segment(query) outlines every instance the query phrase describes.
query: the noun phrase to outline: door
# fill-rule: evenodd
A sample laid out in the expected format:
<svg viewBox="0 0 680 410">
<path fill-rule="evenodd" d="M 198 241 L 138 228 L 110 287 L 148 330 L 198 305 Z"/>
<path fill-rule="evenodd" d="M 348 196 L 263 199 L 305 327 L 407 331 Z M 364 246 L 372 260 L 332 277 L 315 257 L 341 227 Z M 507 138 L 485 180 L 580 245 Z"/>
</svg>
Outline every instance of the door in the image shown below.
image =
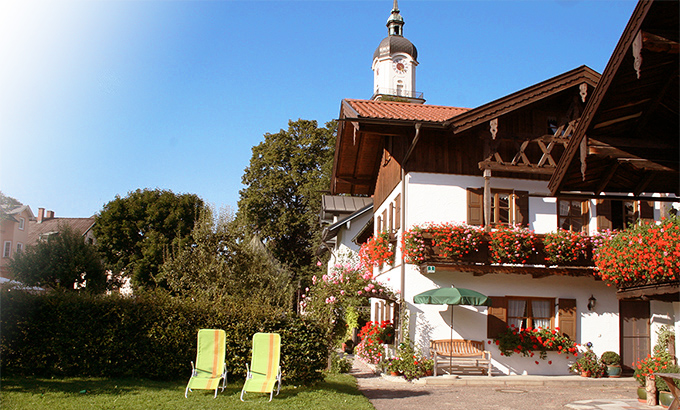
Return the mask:
<svg viewBox="0 0 680 410">
<path fill-rule="evenodd" d="M 620 342 L 622 367 L 625 372 L 632 372 L 632 363 L 645 358 L 650 354 L 650 306 L 649 301 L 627 300 L 619 300 L 620 316 L 620 329 L 621 335 Z"/>
</svg>

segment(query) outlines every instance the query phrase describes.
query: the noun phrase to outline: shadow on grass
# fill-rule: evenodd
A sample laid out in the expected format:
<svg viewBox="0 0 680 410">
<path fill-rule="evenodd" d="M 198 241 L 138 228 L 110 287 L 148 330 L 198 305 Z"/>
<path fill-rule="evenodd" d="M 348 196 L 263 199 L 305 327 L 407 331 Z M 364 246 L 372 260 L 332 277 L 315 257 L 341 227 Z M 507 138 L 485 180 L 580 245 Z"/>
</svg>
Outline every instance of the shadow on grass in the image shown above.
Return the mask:
<svg viewBox="0 0 680 410">
<path fill-rule="evenodd" d="M 133 394 L 137 391 L 142 389 L 147 390 L 155 390 L 178 389 L 182 386 L 182 382 L 165 382 L 137 379 L 80 378 L 49 379 L 30 377 L 14 377 L 3 377 L 2 382 L 2 389 L 8 392 L 27 393 L 33 394 L 37 392 L 41 393 L 56 392 L 70 394 L 81 394 L 118 395 L 122 393 L 128 393 Z"/>
</svg>

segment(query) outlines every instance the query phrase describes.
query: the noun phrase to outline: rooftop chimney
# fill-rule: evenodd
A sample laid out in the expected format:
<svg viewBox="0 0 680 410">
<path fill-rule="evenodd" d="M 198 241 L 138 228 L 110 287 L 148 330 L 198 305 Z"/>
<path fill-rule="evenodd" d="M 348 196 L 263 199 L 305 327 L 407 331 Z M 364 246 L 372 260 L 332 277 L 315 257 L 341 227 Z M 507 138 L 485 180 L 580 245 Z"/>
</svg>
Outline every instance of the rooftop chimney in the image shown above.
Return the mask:
<svg viewBox="0 0 680 410">
<path fill-rule="evenodd" d="M 53 219 L 55 216 L 54 211 L 50 210 L 48 210 L 45 215 L 45 219 Z"/>
<path fill-rule="evenodd" d="M 44 215 L 45 209 L 43 208 L 38 208 L 38 212 L 37 223 L 42 223 L 43 219 L 44 219 Z"/>
</svg>

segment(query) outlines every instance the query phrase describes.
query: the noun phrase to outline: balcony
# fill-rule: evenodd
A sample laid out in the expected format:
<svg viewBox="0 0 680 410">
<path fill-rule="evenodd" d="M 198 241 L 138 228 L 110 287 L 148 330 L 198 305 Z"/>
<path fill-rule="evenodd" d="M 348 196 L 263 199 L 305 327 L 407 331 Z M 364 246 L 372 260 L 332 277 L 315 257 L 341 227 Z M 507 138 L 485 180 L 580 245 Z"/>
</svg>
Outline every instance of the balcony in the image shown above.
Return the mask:
<svg viewBox="0 0 680 410">
<path fill-rule="evenodd" d="M 548 253 L 545 248 L 544 241 L 545 235 L 535 234 L 534 249 L 524 263 L 501 263 L 495 262 L 490 249 L 491 237 L 487 234 L 483 234 L 476 249 L 460 257 L 451 257 L 441 256 L 444 252 L 440 246 L 433 246 L 433 234 L 428 232 L 422 232 L 424 247 L 422 254 L 422 259 L 416 262 L 422 273 L 426 275 L 426 266 L 433 266 L 461 272 L 470 272 L 477 276 L 493 273 L 522 274 L 529 274 L 536 278 L 558 275 L 565 276 L 592 276 L 595 270 L 591 251 L 587 251 L 587 256 L 582 256 L 569 262 L 564 262 L 557 264 L 547 262 Z"/>
<path fill-rule="evenodd" d="M 414 100 L 417 102 L 425 102 L 424 97 L 422 92 L 400 89 L 378 88 L 374 94 L 371 99 L 374 100 L 379 96 L 381 96 L 381 100 L 402 100 L 413 102 Z"/>
</svg>

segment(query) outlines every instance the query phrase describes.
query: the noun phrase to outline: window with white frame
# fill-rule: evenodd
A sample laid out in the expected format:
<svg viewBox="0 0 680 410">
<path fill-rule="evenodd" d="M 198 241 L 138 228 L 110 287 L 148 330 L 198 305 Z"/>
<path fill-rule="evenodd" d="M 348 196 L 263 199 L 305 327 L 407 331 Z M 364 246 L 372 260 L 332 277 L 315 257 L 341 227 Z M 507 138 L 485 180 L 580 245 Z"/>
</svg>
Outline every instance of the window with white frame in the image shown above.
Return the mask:
<svg viewBox="0 0 680 410">
<path fill-rule="evenodd" d="M 20 242 L 18 242 L 16 248 L 16 250 L 17 254 L 21 252 L 23 249 L 23 244 Z"/>
<path fill-rule="evenodd" d="M 540 328 L 549 329 L 553 329 L 553 311 L 554 299 L 536 298 L 508 298 L 507 322 L 509 326 L 514 326 L 519 329 L 536 329 Z"/>
<path fill-rule="evenodd" d="M 21 230 L 24 230 L 25 228 L 25 219 L 23 218 L 19 218 L 19 224 L 18 228 Z"/>
<path fill-rule="evenodd" d="M 5 258 L 9 258 L 11 255 L 12 242 L 10 241 L 6 241 L 4 242 L 3 253 L 3 257 Z"/>
</svg>

